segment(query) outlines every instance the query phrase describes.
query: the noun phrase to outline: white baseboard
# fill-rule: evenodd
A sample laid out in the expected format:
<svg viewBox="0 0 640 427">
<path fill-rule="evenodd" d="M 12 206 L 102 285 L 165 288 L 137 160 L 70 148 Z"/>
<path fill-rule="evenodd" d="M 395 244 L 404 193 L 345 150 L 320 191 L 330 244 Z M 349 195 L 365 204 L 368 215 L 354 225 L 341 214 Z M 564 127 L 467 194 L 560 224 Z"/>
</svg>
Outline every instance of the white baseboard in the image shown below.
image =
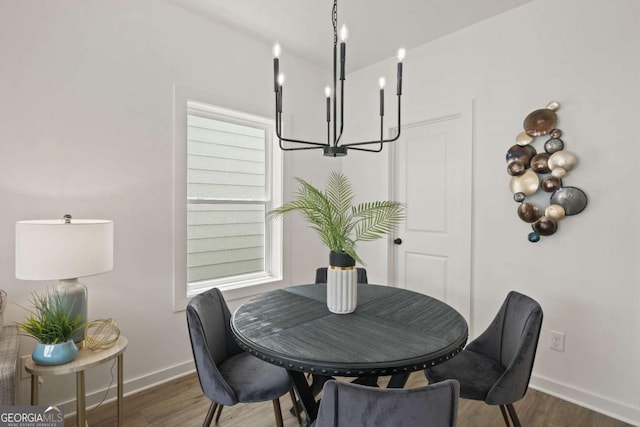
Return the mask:
<svg viewBox="0 0 640 427">
<path fill-rule="evenodd" d="M 188 361 L 171 367 L 153 372 L 133 379 L 125 380 L 124 385 L 124 396 L 134 395 L 148 389 L 162 384 L 195 372 L 195 365 L 193 361 Z M 87 411 L 96 406 L 104 398 L 107 387 L 101 389 L 86 396 Z M 62 403 L 64 416 L 71 416 L 75 417 L 76 409 L 76 401 L 75 398 Z M 114 381 L 102 405 L 116 401 L 117 385 Z"/>
<path fill-rule="evenodd" d="M 599 395 L 564 384 L 552 380 L 541 376 L 532 375 L 530 382 L 530 387 L 542 392 L 603 414 L 635 426 L 640 426 L 640 407 L 635 407 L 619 402 L 613 401 L 606 397 Z"/>
</svg>

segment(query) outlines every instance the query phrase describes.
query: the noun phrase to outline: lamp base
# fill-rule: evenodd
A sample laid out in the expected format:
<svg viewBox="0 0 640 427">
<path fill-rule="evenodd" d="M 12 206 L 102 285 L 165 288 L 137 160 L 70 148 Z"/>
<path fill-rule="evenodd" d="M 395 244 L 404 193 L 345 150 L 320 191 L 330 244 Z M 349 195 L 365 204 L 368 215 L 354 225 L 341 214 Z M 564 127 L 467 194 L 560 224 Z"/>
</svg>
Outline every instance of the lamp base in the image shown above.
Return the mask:
<svg viewBox="0 0 640 427">
<path fill-rule="evenodd" d="M 62 306 L 65 310 L 70 313 L 70 317 L 73 319 L 80 315 L 83 320 L 83 326 L 76 331 L 73 335 L 73 341 L 78 344 L 84 340 L 87 319 L 87 287 L 81 283 L 76 279 L 66 279 L 59 282 L 55 289 L 59 294 Z"/>
</svg>

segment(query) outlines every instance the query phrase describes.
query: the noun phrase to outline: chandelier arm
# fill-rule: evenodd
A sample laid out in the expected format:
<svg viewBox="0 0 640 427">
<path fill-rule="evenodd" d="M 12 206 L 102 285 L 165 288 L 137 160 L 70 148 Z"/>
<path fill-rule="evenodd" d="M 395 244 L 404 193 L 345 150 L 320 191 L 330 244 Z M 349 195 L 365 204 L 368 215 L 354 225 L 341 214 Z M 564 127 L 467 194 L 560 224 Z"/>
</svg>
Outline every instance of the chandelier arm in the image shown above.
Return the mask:
<svg viewBox="0 0 640 427">
<path fill-rule="evenodd" d="M 382 151 L 383 147 L 382 143 L 380 143 L 380 147 L 377 149 L 370 149 L 359 147 L 351 147 L 348 149 L 353 150 L 370 152 L 375 152 L 377 153 Z"/>
<path fill-rule="evenodd" d="M 342 146 L 351 148 L 356 146 L 372 144 L 379 143 L 381 144 L 396 141 L 400 137 L 401 133 L 401 95 L 398 95 L 398 120 L 397 127 L 398 131 L 395 137 L 393 138 L 368 141 L 344 144 Z"/>
<path fill-rule="evenodd" d="M 322 149 L 327 146 L 326 145 L 320 146 L 300 147 L 288 147 L 290 148 L 283 147 L 281 141 L 280 142 L 280 149 L 284 151 L 290 151 L 309 150 L 318 149 Z"/>
<path fill-rule="evenodd" d="M 311 145 L 315 146 L 311 148 L 321 148 L 329 146 L 329 144 L 321 143 L 310 141 L 308 141 L 293 139 L 281 137 L 281 136 L 276 130 L 276 135 L 278 138 L 280 142 L 280 146 L 282 149 L 282 141 L 295 143 Z"/>
<path fill-rule="evenodd" d="M 305 148 L 307 147 L 295 148 L 296 149 L 302 149 L 323 148 L 329 146 L 329 144 L 322 143 L 310 141 L 306 141 L 288 138 L 282 137 L 281 132 L 282 121 L 280 114 L 282 113 L 276 113 L 276 125 L 275 127 L 276 135 L 279 141 L 280 148 L 286 151 L 289 150 L 293 150 L 293 148 L 284 148 L 282 141 L 303 144 L 312 145 L 315 147 L 311 147 Z"/>
</svg>

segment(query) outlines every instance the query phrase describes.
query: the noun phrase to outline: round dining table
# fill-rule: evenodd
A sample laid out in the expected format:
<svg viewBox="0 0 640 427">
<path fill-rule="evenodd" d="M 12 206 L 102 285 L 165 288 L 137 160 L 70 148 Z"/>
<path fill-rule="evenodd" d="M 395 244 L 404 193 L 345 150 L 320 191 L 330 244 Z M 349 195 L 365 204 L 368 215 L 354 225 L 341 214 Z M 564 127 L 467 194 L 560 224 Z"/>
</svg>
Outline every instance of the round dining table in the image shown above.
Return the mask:
<svg viewBox="0 0 640 427">
<path fill-rule="evenodd" d="M 369 284 L 358 284 L 356 310 L 348 314 L 334 314 L 329 311 L 326 304 L 326 283 L 294 286 L 261 294 L 242 304 L 233 314 L 231 328 L 237 342 L 245 351 L 265 361 L 285 368 L 289 373 L 310 423 L 317 417 L 317 403 L 314 396 L 317 392 L 307 381 L 305 373 L 313 374 L 314 381 L 336 376 L 347 377 L 373 377 L 391 375 L 388 387 L 403 387 L 410 372 L 424 369 L 450 359 L 462 350 L 468 338 L 468 326 L 466 321 L 454 308 L 439 300 L 426 295 L 395 287 Z"/>
</svg>

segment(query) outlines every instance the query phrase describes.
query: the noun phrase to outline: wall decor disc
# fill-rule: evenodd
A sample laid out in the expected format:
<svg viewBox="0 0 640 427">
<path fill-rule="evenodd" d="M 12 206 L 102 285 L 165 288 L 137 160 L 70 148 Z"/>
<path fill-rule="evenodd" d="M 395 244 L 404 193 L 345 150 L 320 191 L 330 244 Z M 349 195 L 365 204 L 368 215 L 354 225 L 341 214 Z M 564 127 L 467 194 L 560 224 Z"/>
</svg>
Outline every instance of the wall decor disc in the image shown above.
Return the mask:
<svg viewBox="0 0 640 427">
<path fill-rule="evenodd" d="M 541 189 L 546 192 L 551 193 L 552 193 L 562 187 L 562 183 L 561 179 L 553 176 L 546 176 L 541 182 Z"/>
<path fill-rule="evenodd" d="M 521 146 L 516 144 L 509 148 L 506 155 L 506 159 L 507 163 L 510 163 L 516 161 L 522 162 L 528 169 L 531 160 L 537 153 L 534 147 L 530 145 Z"/>
<path fill-rule="evenodd" d="M 553 234 L 557 231 L 557 222 L 549 218 L 543 216 L 532 224 L 533 231 L 537 233 L 542 236 L 549 236 Z"/>
<path fill-rule="evenodd" d="M 540 234 L 539 234 L 535 232 L 531 232 L 530 234 L 529 232 L 528 238 L 529 242 L 535 243 L 539 241 L 540 239 Z"/>
<path fill-rule="evenodd" d="M 564 146 L 564 142 L 558 137 L 553 137 L 548 140 L 544 143 L 544 148 L 547 153 L 552 154 L 561 150 L 563 150 Z"/>
<path fill-rule="evenodd" d="M 555 169 L 559 167 L 563 169 L 568 172 L 574 168 L 577 164 L 577 160 L 576 155 L 566 150 L 562 150 L 554 153 L 548 159 L 548 165 L 551 170 Z"/>
<path fill-rule="evenodd" d="M 526 169 L 526 167 L 524 163 L 520 161 L 516 160 L 511 162 L 510 162 L 507 167 L 507 172 L 512 176 L 519 176 L 525 173 Z"/>
<path fill-rule="evenodd" d="M 566 214 L 564 209 L 561 205 L 552 204 L 545 209 L 544 214 L 547 217 L 555 221 L 559 221 L 563 219 L 564 218 Z"/>
<path fill-rule="evenodd" d="M 541 214 L 537 206 L 531 203 L 522 203 L 518 208 L 517 213 L 521 220 L 528 223 L 532 223 L 540 218 Z"/>
<path fill-rule="evenodd" d="M 550 199 L 551 204 L 557 204 L 564 208 L 566 216 L 576 215 L 583 211 L 586 207 L 588 201 L 587 196 L 582 190 L 576 187 L 564 187 L 555 191 L 552 195 Z"/>
<path fill-rule="evenodd" d="M 550 101 L 545 108 L 549 109 L 553 111 L 555 111 L 559 109 L 560 105 L 558 102 L 554 101 Z"/>
<path fill-rule="evenodd" d="M 550 155 L 547 153 L 537 153 L 531 160 L 530 165 L 534 172 L 543 174 L 550 173 L 551 169 L 549 165 L 549 161 Z"/>
<path fill-rule="evenodd" d="M 514 200 L 517 202 L 522 202 L 525 200 L 526 196 L 525 194 L 521 192 L 518 192 L 514 194 Z"/>
<path fill-rule="evenodd" d="M 524 129 L 527 134 L 533 136 L 537 136 L 549 134 L 556 127 L 557 121 L 557 116 L 555 112 L 546 108 L 533 111 L 524 119 Z"/>
<path fill-rule="evenodd" d="M 529 144 L 534 138 L 523 131 L 519 133 L 516 137 L 516 143 L 519 145 L 523 146 Z"/>
<path fill-rule="evenodd" d="M 519 176 L 512 176 L 510 186 L 513 193 L 523 193 L 527 196 L 530 196 L 536 193 L 539 187 L 539 178 L 537 174 L 530 169 L 528 169 L 523 175 Z"/>
</svg>

